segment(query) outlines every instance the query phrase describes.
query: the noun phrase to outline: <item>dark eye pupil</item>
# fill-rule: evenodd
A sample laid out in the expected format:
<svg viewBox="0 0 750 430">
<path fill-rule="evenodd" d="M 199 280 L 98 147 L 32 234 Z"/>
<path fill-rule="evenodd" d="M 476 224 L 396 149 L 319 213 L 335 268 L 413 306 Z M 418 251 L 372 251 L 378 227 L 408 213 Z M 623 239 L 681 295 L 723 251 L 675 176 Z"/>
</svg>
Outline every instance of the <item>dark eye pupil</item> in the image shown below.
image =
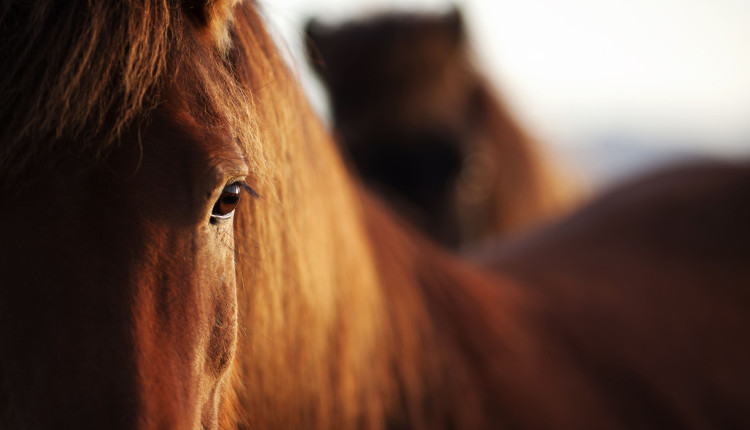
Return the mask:
<svg viewBox="0 0 750 430">
<path fill-rule="evenodd" d="M 239 196 L 229 195 L 231 196 L 226 196 L 222 198 L 222 203 L 226 205 L 236 205 L 239 199 Z"/>
<path fill-rule="evenodd" d="M 234 211 L 238 204 L 240 199 L 240 189 L 239 185 L 234 184 L 226 187 L 216 203 L 212 211 L 212 217 L 227 217 Z"/>
</svg>

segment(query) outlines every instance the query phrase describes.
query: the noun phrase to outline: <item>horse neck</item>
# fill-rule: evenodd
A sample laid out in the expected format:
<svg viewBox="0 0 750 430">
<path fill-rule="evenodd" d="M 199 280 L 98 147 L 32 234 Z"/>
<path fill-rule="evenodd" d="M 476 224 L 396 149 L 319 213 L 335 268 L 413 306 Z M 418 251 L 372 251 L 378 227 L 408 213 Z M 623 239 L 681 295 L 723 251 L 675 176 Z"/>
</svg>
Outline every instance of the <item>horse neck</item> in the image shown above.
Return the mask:
<svg viewBox="0 0 750 430">
<path fill-rule="evenodd" d="M 393 393 L 400 402 L 392 419 L 399 428 L 498 428 L 508 423 L 509 410 L 497 406 L 503 404 L 512 409 L 517 401 L 507 397 L 507 387 L 523 385 L 533 371 L 522 363 L 529 363 L 534 350 L 525 320 L 528 309 L 526 299 L 516 287 L 507 280 L 461 261 L 418 236 L 398 222 L 375 202 L 368 200 L 367 223 L 388 322 L 386 343 L 392 365 L 390 376 L 395 384 Z"/>
<path fill-rule="evenodd" d="M 483 149 L 490 159 L 501 164 L 494 169 L 494 181 L 490 207 L 487 212 L 491 214 L 490 230 L 482 233 L 486 235 L 490 233 L 495 234 L 526 229 L 530 226 L 558 215 L 572 207 L 580 198 L 579 185 L 570 179 L 570 175 L 563 175 L 556 165 L 544 154 L 536 140 L 524 129 L 519 121 L 497 96 L 490 84 L 478 77 L 480 83 L 476 96 L 477 110 L 475 119 L 478 132 L 477 138 L 483 142 Z"/>
<path fill-rule="evenodd" d="M 237 47 L 250 72 L 243 76 L 252 92 L 254 127 L 253 151 L 262 199 L 244 203 L 235 220 L 238 269 L 239 336 L 232 387 L 225 402 L 224 424 L 230 428 L 242 423 L 252 428 L 379 428 L 400 423 L 415 428 L 437 428 L 449 422 L 469 424 L 485 411 L 479 399 L 489 399 L 485 389 L 491 351 L 504 345 L 489 339 L 514 339 L 513 315 L 503 309 L 517 309 L 511 288 L 496 287 L 487 277 L 457 262 L 405 230 L 363 192 L 351 178 L 326 130 L 313 114 L 279 56 L 271 50 L 260 50 L 256 46 L 271 46 L 262 28 L 251 25 L 256 18 L 248 15 L 245 31 L 238 33 Z"/>
<path fill-rule="evenodd" d="M 332 143 L 316 120 L 301 126 L 307 147 L 281 152 L 295 180 L 277 181 L 277 197 L 265 204 L 264 211 L 244 223 L 238 234 L 251 239 L 261 253 L 241 269 L 240 313 L 243 329 L 237 358 L 235 387 L 242 416 L 252 428 L 381 428 L 387 425 L 414 428 L 439 428 L 457 423 L 477 427 L 494 411 L 481 403 L 498 395 L 488 381 L 493 351 L 508 339 L 518 338 L 512 311 L 518 299 L 511 288 L 498 288 L 493 279 L 451 258 L 404 227 L 351 180 Z"/>
</svg>

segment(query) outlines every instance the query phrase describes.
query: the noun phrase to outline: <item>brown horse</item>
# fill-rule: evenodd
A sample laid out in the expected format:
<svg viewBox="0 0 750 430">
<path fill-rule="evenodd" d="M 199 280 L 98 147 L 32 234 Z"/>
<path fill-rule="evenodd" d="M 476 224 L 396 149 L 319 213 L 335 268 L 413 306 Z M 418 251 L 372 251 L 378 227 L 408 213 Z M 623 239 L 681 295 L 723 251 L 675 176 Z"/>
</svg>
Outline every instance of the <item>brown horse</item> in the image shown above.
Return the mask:
<svg viewBox="0 0 750 430">
<path fill-rule="evenodd" d="M 337 138 L 365 184 L 382 196 L 405 217 L 442 244 L 455 246 L 526 229 L 561 212 L 573 203 L 572 182 L 551 168 L 534 141 L 496 95 L 491 86 L 472 63 L 462 18 L 458 8 L 444 15 L 389 14 L 329 27 L 313 19 L 307 25 L 308 50 L 315 70 L 329 91 Z"/>
<path fill-rule="evenodd" d="M 619 191 L 556 227 L 496 252 L 492 269 L 468 266 L 399 226 L 350 179 L 332 143 L 308 107 L 264 29 L 254 4 L 214 1 L 44 1 L 3 3 L 0 77 L 1 170 L 0 225 L 0 429 L 77 428 L 140 429 L 337 428 L 744 428 L 750 425 L 748 269 L 750 167 L 717 165 L 674 171 Z"/>
</svg>

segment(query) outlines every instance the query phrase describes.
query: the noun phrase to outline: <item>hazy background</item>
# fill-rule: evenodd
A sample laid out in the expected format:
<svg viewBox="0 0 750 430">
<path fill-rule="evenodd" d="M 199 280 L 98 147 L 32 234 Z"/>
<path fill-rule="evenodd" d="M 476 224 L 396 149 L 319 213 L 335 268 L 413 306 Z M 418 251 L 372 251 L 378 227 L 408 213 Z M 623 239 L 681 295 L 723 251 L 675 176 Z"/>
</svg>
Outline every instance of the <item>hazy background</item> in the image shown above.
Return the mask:
<svg viewBox="0 0 750 430">
<path fill-rule="evenodd" d="M 557 157 L 568 169 L 598 188 L 638 171 L 671 160 L 699 156 L 733 158 L 750 156 L 750 0 L 469 0 L 458 2 L 431 0 L 268 0 L 262 3 L 266 15 L 298 73 L 316 109 L 328 120 L 328 112 L 324 94 L 307 67 L 302 48 L 302 29 L 311 15 L 332 24 L 390 10 L 437 12 L 448 10 L 454 4 L 461 8 L 477 62 L 521 120 L 547 151 Z"/>
</svg>

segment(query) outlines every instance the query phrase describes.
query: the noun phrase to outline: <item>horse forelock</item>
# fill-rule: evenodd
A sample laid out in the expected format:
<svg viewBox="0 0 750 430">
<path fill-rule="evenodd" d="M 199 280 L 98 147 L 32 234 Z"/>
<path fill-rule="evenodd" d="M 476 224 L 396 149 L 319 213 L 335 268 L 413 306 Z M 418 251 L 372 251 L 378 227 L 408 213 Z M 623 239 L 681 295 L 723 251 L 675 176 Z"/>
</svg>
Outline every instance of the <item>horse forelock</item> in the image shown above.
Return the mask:
<svg viewBox="0 0 750 430">
<path fill-rule="evenodd" d="M 0 47 L 0 54 L 9 59 L 0 66 L 0 96 L 5 101 L 0 108 L 0 167 L 6 185 L 19 174 L 61 154 L 95 160 L 104 156 L 111 147 L 119 142 L 127 130 L 145 125 L 152 110 L 159 107 L 167 97 L 178 99 L 198 122 L 212 128 L 219 127 L 240 141 L 254 140 L 249 90 L 237 80 L 230 55 L 231 12 L 237 1 L 210 2 L 210 20 L 204 24 L 194 18 L 185 3 L 169 0 L 134 0 L 127 2 L 56 1 L 48 0 L 30 3 L 7 1 L 0 8 L 0 29 L 4 40 Z"/>
</svg>

